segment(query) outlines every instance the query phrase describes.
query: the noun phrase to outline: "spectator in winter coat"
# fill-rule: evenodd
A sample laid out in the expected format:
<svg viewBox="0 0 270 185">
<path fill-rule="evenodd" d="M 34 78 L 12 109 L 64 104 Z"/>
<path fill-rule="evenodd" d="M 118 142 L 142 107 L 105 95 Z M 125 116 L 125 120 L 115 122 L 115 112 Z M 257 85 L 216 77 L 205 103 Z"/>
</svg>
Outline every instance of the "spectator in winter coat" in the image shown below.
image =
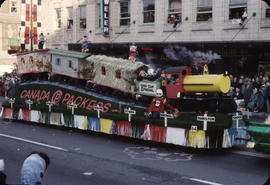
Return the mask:
<svg viewBox="0 0 270 185">
<path fill-rule="evenodd" d="M 247 108 L 252 111 L 255 111 L 253 110 L 257 109 L 256 103 L 257 105 L 258 96 L 259 96 L 257 88 L 253 88 L 253 92 L 252 95 L 251 95 L 247 105 Z"/>
<path fill-rule="evenodd" d="M 31 153 L 24 161 L 21 170 L 21 185 L 41 185 L 41 182 L 45 172 L 50 162 L 50 160 L 48 156 L 44 153 L 40 152 L 31 152 Z"/>
<path fill-rule="evenodd" d="M 260 112 L 264 111 L 265 99 L 264 95 L 265 85 L 262 85 L 259 90 L 258 95 L 258 99 L 256 105 L 258 109 L 259 113 Z"/>
<path fill-rule="evenodd" d="M 245 84 L 242 88 L 243 92 L 244 99 L 245 105 L 247 105 L 251 96 L 253 90 L 253 86 L 250 79 L 246 79 Z"/>
</svg>

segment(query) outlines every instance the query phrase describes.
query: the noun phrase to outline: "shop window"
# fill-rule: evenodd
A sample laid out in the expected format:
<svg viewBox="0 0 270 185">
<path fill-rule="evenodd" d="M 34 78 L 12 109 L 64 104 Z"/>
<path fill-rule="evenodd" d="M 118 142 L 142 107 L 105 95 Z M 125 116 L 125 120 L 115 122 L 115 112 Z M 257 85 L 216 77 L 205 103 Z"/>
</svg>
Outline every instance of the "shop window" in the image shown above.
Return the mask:
<svg viewBox="0 0 270 185">
<path fill-rule="evenodd" d="M 122 1 L 124 2 L 120 2 L 120 26 L 123 26 L 130 25 L 130 1 Z"/>
<path fill-rule="evenodd" d="M 121 79 L 121 72 L 122 71 L 118 70 L 116 72 L 116 77 L 117 79 Z"/>
<path fill-rule="evenodd" d="M 60 58 L 56 58 L 56 60 L 55 64 L 58 66 L 62 65 L 61 64 L 61 59 Z"/>
<path fill-rule="evenodd" d="M 72 60 L 69 60 L 68 62 L 68 66 L 69 68 L 73 68 L 73 64 Z"/>
<path fill-rule="evenodd" d="M 143 23 L 154 23 L 155 21 L 155 0 L 143 0 Z"/>
<path fill-rule="evenodd" d="M 67 10 L 67 29 L 72 29 L 73 27 L 73 7 L 68 7 Z"/>
<path fill-rule="evenodd" d="M 266 13 L 265 17 L 268 18 L 270 18 L 270 6 L 268 5 L 266 5 Z"/>
<path fill-rule="evenodd" d="M 241 19 L 242 16 L 244 12 L 247 7 L 247 0 L 230 0 L 229 9 L 229 19 Z"/>
<path fill-rule="evenodd" d="M 62 9 L 59 8 L 55 9 L 56 13 L 56 22 L 57 28 L 61 28 L 61 10 Z"/>
<path fill-rule="evenodd" d="M 106 75 L 106 71 L 104 66 L 102 66 L 101 71 L 102 75 Z"/>
<path fill-rule="evenodd" d="M 82 29 L 86 29 L 86 6 L 84 5 L 82 6 L 80 6 L 80 28 Z"/>
<path fill-rule="evenodd" d="M 212 19 L 212 0 L 197 0 L 197 16 L 196 20 L 199 21 L 211 21 Z"/>
<path fill-rule="evenodd" d="M 167 84 L 170 85 L 179 85 L 179 75 L 177 74 L 171 74 L 173 75 L 170 74 L 168 75 L 167 76 Z"/>
<path fill-rule="evenodd" d="M 177 21 L 178 23 L 182 21 L 182 0 L 169 0 L 168 5 L 168 23 L 175 24 Z"/>
</svg>

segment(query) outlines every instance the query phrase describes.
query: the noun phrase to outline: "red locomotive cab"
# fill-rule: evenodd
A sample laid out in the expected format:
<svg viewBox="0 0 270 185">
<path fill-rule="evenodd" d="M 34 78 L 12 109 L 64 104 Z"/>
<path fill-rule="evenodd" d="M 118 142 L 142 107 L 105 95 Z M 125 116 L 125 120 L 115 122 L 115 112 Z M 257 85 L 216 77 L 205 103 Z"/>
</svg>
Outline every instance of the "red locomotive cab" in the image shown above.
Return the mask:
<svg viewBox="0 0 270 185">
<path fill-rule="evenodd" d="M 182 84 L 186 75 L 190 75 L 192 70 L 191 67 L 183 66 L 179 67 L 170 67 L 165 70 L 165 81 L 167 98 L 172 99 L 180 98 L 181 94 L 185 91 Z"/>
</svg>

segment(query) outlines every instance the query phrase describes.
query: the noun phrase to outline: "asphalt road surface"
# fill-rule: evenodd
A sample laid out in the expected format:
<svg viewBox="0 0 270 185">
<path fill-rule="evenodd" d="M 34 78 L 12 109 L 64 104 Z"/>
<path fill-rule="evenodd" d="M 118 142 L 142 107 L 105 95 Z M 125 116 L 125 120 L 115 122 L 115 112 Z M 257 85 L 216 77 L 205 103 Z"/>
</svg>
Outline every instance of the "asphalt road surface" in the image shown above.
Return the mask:
<svg viewBox="0 0 270 185">
<path fill-rule="evenodd" d="M 234 149 L 219 151 L 191 151 L 190 149 L 152 143 L 139 142 L 125 137 L 108 136 L 101 134 L 96 134 L 89 132 L 83 132 L 55 127 L 46 127 L 41 125 L 26 123 L 0 120 L 0 159 L 5 159 L 5 171 L 8 184 L 18 184 L 20 177 L 20 169 L 24 159 L 31 151 L 41 151 L 47 153 L 51 159 L 51 163 L 46 172 L 43 180 L 43 184 L 52 185 L 150 185 L 154 184 L 171 185 L 201 185 L 205 184 L 218 185 L 261 185 L 266 181 L 270 167 L 270 157 L 253 151 Z"/>
</svg>

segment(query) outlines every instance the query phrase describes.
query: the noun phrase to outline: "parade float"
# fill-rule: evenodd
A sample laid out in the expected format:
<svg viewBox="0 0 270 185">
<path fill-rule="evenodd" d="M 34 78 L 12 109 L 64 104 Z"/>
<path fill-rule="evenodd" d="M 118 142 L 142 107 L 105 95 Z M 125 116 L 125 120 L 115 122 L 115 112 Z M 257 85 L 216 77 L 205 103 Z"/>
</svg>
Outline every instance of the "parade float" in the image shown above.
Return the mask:
<svg viewBox="0 0 270 185">
<path fill-rule="evenodd" d="M 269 117 L 263 122 L 254 122 L 247 120 L 248 128 L 248 132 L 251 138 L 251 140 L 248 144 L 248 147 L 253 148 L 257 151 L 260 152 L 268 154 L 270 154 L 270 121 Z"/>
<path fill-rule="evenodd" d="M 110 57 L 56 49 L 52 50 L 46 49 L 17 54 L 17 72 L 21 78 L 21 83 L 16 89 L 15 95 L 3 104 L 3 115 L 5 119 L 21 120 L 31 122 L 68 127 L 123 136 L 196 148 L 228 148 L 234 146 L 238 132 L 238 126 L 232 123 L 238 122 L 241 116 L 235 116 L 234 101 L 229 97 L 225 96 L 230 87 L 230 80 L 226 73 L 222 74 L 209 74 L 207 66 L 203 67 L 203 74 L 193 76 L 191 66 L 171 66 L 151 74 L 144 73 L 151 67 L 143 62 Z M 155 100 L 155 106 L 165 105 L 165 101 L 177 110 L 170 112 L 162 107 L 159 118 L 152 119 L 148 110 L 155 98 L 157 90 L 163 92 L 156 98 L 162 98 L 162 102 Z"/>
</svg>

